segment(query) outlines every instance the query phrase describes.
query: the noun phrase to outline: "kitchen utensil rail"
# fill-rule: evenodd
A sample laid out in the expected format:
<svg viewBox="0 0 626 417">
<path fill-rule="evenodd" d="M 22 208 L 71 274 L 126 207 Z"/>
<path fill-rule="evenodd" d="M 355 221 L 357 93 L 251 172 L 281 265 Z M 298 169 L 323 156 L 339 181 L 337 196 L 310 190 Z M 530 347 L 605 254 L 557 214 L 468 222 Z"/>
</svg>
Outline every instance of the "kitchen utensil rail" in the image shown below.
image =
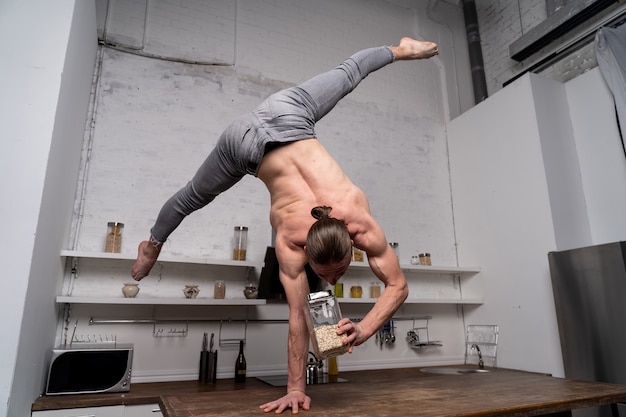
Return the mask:
<svg viewBox="0 0 626 417">
<path fill-rule="evenodd" d="M 153 337 L 186 337 L 189 332 L 189 323 L 219 323 L 218 346 L 234 345 L 238 345 L 241 340 L 246 341 L 248 323 L 288 323 L 288 320 L 282 319 L 211 319 L 204 318 L 186 319 L 98 319 L 90 316 L 88 324 L 93 325 L 139 324 L 153 324 Z M 235 323 L 244 323 L 243 338 L 226 338 L 222 337 L 222 332 L 224 324 L 232 324 Z M 404 321 L 429 320 L 432 316 L 419 316 L 417 317 L 401 317 L 392 319 L 395 321 Z M 359 322 L 363 318 L 350 318 L 354 322 Z M 390 330 L 390 335 L 393 335 L 393 330 Z M 168 323 L 170 326 L 163 326 Z"/>
<path fill-rule="evenodd" d="M 224 322 L 249 322 L 272 323 L 288 323 L 288 320 L 282 319 L 207 319 L 203 318 L 193 319 L 99 319 L 91 317 L 89 321 L 89 325 L 127 324 L 151 324 L 167 322 L 170 323 L 202 322 L 200 323 L 211 322 L 219 323 Z"/>
</svg>

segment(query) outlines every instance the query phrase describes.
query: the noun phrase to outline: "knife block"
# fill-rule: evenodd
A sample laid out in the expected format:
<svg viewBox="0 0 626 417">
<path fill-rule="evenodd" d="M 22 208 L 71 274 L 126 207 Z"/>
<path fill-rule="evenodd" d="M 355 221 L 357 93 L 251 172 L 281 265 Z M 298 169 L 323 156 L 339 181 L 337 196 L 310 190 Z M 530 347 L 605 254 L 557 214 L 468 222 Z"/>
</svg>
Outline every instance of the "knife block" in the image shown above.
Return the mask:
<svg viewBox="0 0 626 417">
<path fill-rule="evenodd" d="M 216 383 L 217 357 L 217 351 L 202 351 L 200 356 L 199 377 L 199 382 L 204 383 Z"/>
</svg>

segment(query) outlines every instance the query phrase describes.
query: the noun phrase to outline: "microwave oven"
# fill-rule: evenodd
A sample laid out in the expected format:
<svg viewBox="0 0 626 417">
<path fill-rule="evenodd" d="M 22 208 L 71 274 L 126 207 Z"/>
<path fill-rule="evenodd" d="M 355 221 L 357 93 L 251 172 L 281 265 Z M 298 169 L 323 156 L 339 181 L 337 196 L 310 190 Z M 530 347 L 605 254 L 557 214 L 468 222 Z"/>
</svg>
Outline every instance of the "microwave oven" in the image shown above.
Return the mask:
<svg viewBox="0 0 626 417">
<path fill-rule="evenodd" d="M 48 395 L 77 394 L 84 393 L 126 392 L 130 390 L 133 353 L 133 344 L 106 343 L 96 344 L 79 343 L 68 347 L 60 347 L 52 349 L 45 394 Z"/>
</svg>

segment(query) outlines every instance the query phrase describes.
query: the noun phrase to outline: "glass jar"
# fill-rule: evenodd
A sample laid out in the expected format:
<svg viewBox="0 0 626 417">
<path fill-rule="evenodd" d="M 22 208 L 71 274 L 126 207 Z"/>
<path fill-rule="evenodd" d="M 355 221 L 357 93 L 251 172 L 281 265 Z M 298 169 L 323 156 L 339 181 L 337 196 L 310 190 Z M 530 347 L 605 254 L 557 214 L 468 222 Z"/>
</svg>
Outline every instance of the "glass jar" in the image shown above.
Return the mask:
<svg viewBox="0 0 626 417">
<path fill-rule="evenodd" d="M 214 290 L 214 298 L 217 299 L 225 299 L 226 289 L 225 281 L 221 280 L 217 280 L 215 283 Z"/>
<path fill-rule="evenodd" d="M 364 260 L 364 258 L 363 251 L 357 248 L 353 248 L 353 252 L 352 261 L 357 262 L 363 262 Z"/>
<path fill-rule="evenodd" d="M 321 291 L 315 293 L 307 294 L 307 300 L 309 313 L 306 317 L 313 352 L 319 361 L 326 358 L 340 355 L 348 351 L 350 345 L 344 345 L 342 342 L 345 336 L 337 334 L 338 324 L 342 317 L 338 302 L 330 291 Z"/>
<path fill-rule="evenodd" d="M 429 253 L 422 253 L 418 255 L 419 257 L 419 264 L 421 265 L 425 265 L 430 266 L 431 264 L 431 257 Z"/>
<path fill-rule="evenodd" d="M 372 285 L 370 287 L 370 298 L 376 298 L 380 297 L 381 293 L 381 286 L 377 283 L 372 283 Z"/>
<path fill-rule="evenodd" d="M 247 244 L 247 239 L 248 227 L 242 226 L 237 226 L 234 228 L 233 247 L 233 260 L 246 260 Z"/>
<path fill-rule="evenodd" d="M 362 296 L 362 287 L 358 285 L 356 286 L 352 286 L 350 289 L 350 294 L 352 298 L 361 298 Z"/>
<path fill-rule="evenodd" d="M 124 224 L 117 222 L 109 222 L 107 225 L 107 234 L 106 239 L 105 252 L 112 253 L 120 253 L 122 244 L 122 235 Z"/>
<path fill-rule="evenodd" d="M 334 292 L 336 297 L 339 298 L 343 298 L 343 283 L 336 283 L 334 286 Z"/>
</svg>

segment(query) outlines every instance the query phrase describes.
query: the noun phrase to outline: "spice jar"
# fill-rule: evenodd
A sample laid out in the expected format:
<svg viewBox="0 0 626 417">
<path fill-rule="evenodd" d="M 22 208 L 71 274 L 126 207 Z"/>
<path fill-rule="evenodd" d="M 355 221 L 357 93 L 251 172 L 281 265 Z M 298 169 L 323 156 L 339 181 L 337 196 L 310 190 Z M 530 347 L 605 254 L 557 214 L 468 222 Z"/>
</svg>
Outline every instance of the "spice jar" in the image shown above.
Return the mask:
<svg viewBox="0 0 626 417">
<path fill-rule="evenodd" d="M 218 280 L 215 282 L 214 291 L 214 298 L 217 299 L 223 299 L 225 298 L 226 290 L 226 286 L 224 281 L 222 280 Z"/>
<path fill-rule="evenodd" d="M 338 302 L 330 291 L 321 291 L 315 293 L 307 294 L 307 300 L 309 313 L 306 317 L 313 352 L 319 361 L 326 358 L 340 355 L 348 351 L 350 345 L 344 345 L 343 340 L 345 336 L 337 334 L 338 324 L 342 317 Z"/>
<path fill-rule="evenodd" d="M 335 296 L 339 298 L 343 298 L 343 283 L 336 283 L 334 286 L 334 290 Z"/>
<path fill-rule="evenodd" d="M 107 234 L 106 239 L 105 252 L 112 253 L 120 253 L 122 244 L 122 235 L 124 224 L 117 222 L 109 222 L 107 225 Z"/>
<path fill-rule="evenodd" d="M 362 296 L 362 287 L 360 286 L 352 286 L 350 289 L 350 293 L 352 298 L 361 298 Z"/>
<path fill-rule="evenodd" d="M 244 226 L 237 226 L 234 228 L 233 247 L 233 260 L 246 260 L 247 242 L 247 238 L 248 228 Z"/>
<path fill-rule="evenodd" d="M 357 262 L 363 262 L 364 260 L 364 258 L 363 251 L 357 248 L 353 248 L 353 252 L 352 261 Z"/>
<path fill-rule="evenodd" d="M 372 283 L 372 284 L 370 287 L 370 298 L 376 298 L 380 297 L 381 293 L 381 287 L 380 285 L 376 283 Z"/>
<path fill-rule="evenodd" d="M 431 264 L 431 257 L 429 253 L 422 253 L 418 255 L 419 257 L 419 264 L 421 265 L 425 265 L 430 266 Z"/>
</svg>

